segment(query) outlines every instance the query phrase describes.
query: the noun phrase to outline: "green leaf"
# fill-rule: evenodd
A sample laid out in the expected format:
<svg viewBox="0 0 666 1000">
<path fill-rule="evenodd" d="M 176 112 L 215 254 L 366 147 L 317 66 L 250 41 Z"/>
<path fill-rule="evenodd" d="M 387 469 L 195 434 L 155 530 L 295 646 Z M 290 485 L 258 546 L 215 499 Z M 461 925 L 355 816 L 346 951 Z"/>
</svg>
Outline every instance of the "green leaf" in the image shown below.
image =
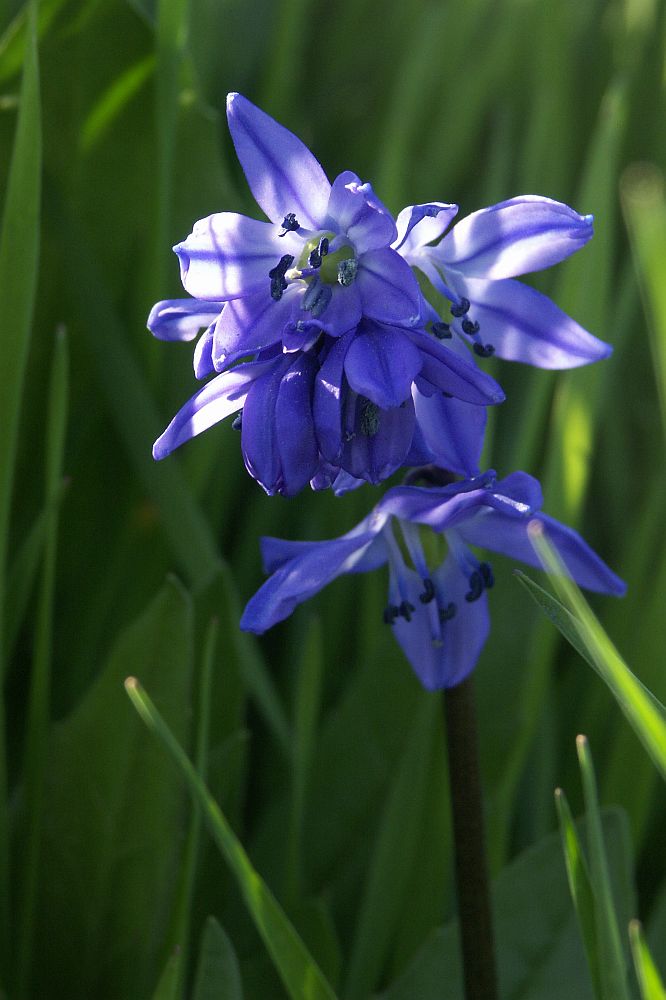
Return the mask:
<svg viewBox="0 0 666 1000">
<path fill-rule="evenodd" d="M 571 905 L 559 833 L 546 836 L 502 870 L 493 885 L 493 903 L 499 977 L 502 1000 L 561 1000 L 574 997 L 578 1000 L 593 1000 L 594 996 L 579 936 L 576 917 Z M 446 1000 L 463 1000 L 464 992 L 456 921 L 434 932 L 421 948 L 405 972 L 382 996 L 383 1000 L 442 1000 L 442 984 L 446 984 Z M 634 904 L 631 882 L 632 860 L 629 853 L 625 817 L 619 810 L 604 810 L 603 829 L 613 884 L 621 906 L 621 917 L 628 920 Z M 579 834 L 586 829 L 586 824 L 580 823 Z"/>
<path fill-rule="evenodd" d="M 211 916 L 207 919 L 202 936 L 193 991 L 191 1000 L 243 1000 L 243 993 L 239 965 L 232 945 L 228 937 L 215 918 Z"/>
<path fill-rule="evenodd" d="M 579 837 L 565 795 L 561 789 L 557 789 L 555 796 L 569 887 L 579 923 L 595 994 L 599 1000 L 603 997 L 601 985 L 600 959 L 596 932 L 595 901 L 589 873 Z"/>
<path fill-rule="evenodd" d="M 335 1000 L 335 995 L 315 962 L 262 878 L 253 867 L 242 845 L 166 723 L 135 677 L 128 677 L 125 686 L 135 708 L 152 733 L 156 736 L 180 770 L 194 801 L 199 803 L 214 839 L 236 879 L 251 917 L 270 954 L 288 993 L 293 1000 Z"/>
<path fill-rule="evenodd" d="M 641 995 L 641 1000 L 665 1000 L 666 994 L 661 978 L 651 955 L 643 934 L 641 925 L 637 920 L 631 920 L 629 927 L 629 932 L 633 959 Z"/>
<path fill-rule="evenodd" d="M 377 985 L 395 933 L 408 887 L 410 875 L 418 860 L 415 853 L 421 825 L 426 819 L 427 811 L 425 797 L 428 786 L 428 768 L 435 724 L 441 717 L 441 698 L 426 692 L 415 718 L 410 738 L 399 763 L 381 819 L 360 904 L 345 993 L 349 1000 L 361 1000 L 369 995 Z"/>
<path fill-rule="evenodd" d="M 70 1000 L 115 1000 L 122 996 L 148 995 L 161 972 L 167 916 L 172 908 L 177 874 L 181 863 L 182 789 L 177 777 L 128 706 L 121 685 L 128 669 L 138 672 L 151 683 L 165 715 L 181 738 L 187 738 L 189 726 L 192 648 L 192 612 L 189 599 L 177 582 L 169 581 L 135 622 L 122 632 L 103 669 L 82 700 L 66 718 L 54 725 L 48 747 L 36 938 L 35 995 L 48 995 L 53 982 L 67 982 Z"/>
<path fill-rule="evenodd" d="M 545 592 L 521 573 L 518 578 L 524 583 L 533 597 L 564 635 L 578 649 L 583 648 L 585 657 L 594 667 L 605 682 L 663 776 L 666 777 L 666 710 L 640 682 L 624 662 L 592 612 L 577 586 L 568 576 L 557 554 L 540 531 L 534 530 L 531 534 L 532 541 L 545 569 L 552 574 L 552 580 L 561 597 L 571 610 L 555 606 L 552 599 L 544 598 Z"/>
</svg>

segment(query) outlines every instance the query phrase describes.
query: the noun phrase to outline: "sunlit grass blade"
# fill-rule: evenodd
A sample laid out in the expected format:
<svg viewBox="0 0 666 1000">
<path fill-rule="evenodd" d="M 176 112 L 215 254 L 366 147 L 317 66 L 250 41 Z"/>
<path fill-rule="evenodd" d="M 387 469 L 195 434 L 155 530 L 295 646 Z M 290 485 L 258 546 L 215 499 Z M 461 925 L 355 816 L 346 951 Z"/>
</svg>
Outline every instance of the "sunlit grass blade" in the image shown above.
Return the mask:
<svg viewBox="0 0 666 1000">
<path fill-rule="evenodd" d="M 63 460 L 69 398 L 69 365 L 66 332 L 61 328 L 57 333 L 52 367 L 48 409 L 46 417 L 46 455 L 45 498 L 49 511 L 46 532 L 41 584 L 38 603 L 26 730 L 24 767 L 25 817 L 22 857 L 19 933 L 17 956 L 17 992 L 20 997 L 27 992 L 33 960 L 32 956 L 41 828 L 41 816 L 43 805 L 47 739 L 50 718 L 51 678 L 59 507 L 54 501 L 61 489 Z"/>
<path fill-rule="evenodd" d="M 629 232 L 635 266 L 648 318 L 651 345 L 664 429 L 666 434 L 666 287 L 663 277 L 666 266 L 666 197 L 663 174 L 657 167 L 650 164 L 640 164 L 629 168 L 623 176 L 621 186 L 622 204 Z"/>
<path fill-rule="evenodd" d="M 595 919 L 600 960 L 599 965 L 602 995 L 607 1000 L 630 1000 L 627 982 L 627 970 L 616 916 L 603 835 L 594 770 L 587 740 L 584 736 L 579 736 L 576 741 L 586 809 L 588 847 L 591 879 L 595 902 Z"/>
<path fill-rule="evenodd" d="M 595 902 L 588 869 L 578 834 L 564 792 L 558 788 L 555 793 L 555 798 L 569 887 L 578 919 L 594 990 L 598 1000 L 602 1000 L 601 979 L 595 915 Z"/>
<path fill-rule="evenodd" d="M 652 958 L 639 921 L 633 919 L 629 925 L 629 933 L 632 955 L 640 990 L 641 1000 L 666 1000 L 666 993 L 657 968 Z"/>
<path fill-rule="evenodd" d="M 36 31 L 37 5 L 31 2 L 28 12 L 28 31 L 18 117 L 0 232 L 0 347 L 0 968 L 8 970 L 9 926 L 9 862 L 5 742 L 5 708 L 2 694 L 5 674 L 5 610 L 8 536 L 21 403 L 36 291 L 39 254 L 41 182 L 41 119 Z"/>
<path fill-rule="evenodd" d="M 159 740 L 181 772 L 193 799 L 199 803 L 212 835 L 236 879 L 249 912 L 273 960 L 288 993 L 293 1000 L 334 1000 L 335 994 L 267 886 L 253 867 L 243 847 L 178 742 L 137 680 L 131 677 L 126 680 L 126 688 L 134 706 L 148 727 Z"/>
<path fill-rule="evenodd" d="M 0 38 L 0 83 L 19 73 L 32 43 L 30 37 L 32 29 L 30 23 L 30 11 L 31 3 L 26 3 L 8 26 Z M 47 32 L 50 25 L 67 0 L 42 0 L 34 6 L 38 7 L 37 31 L 40 39 Z"/>
<path fill-rule="evenodd" d="M 530 581 L 529 591 L 570 642 L 572 626 L 578 641 L 573 643 L 577 648 L 584 647 L 586 659 L 591 661 L 605 682 L 658 768 L 666 779 L 666 715 L 662 706 L 645 688 L 624 662 L 589 607 L 575 583 L 570 579 L 559 557 L 544 535 L 539 522 L 534 522 L 530 527 L 530 538 L 545 570 L 552 575 L 553 583 L 565 606 L 565 616 L 553 611 L 553 604 L 544 601 L 537 587 Z"/>
</svg>

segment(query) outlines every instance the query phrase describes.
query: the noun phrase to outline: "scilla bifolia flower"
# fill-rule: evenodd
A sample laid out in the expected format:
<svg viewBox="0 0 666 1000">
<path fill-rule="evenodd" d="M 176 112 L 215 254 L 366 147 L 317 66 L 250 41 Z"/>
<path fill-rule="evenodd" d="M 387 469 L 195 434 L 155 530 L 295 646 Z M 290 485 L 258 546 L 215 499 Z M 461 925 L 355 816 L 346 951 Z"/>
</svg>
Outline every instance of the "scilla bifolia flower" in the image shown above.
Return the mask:
<svg viewBox="0 0 666 1000">
<path fill-rule="evenodd" d="M 539 567 L 528 534 L 528 524 L 536 517 L 560 554 L 570 574 L 583 588 L 621 596 L 626 587 L 575 531 L 540 512 L 542 497 L 538 481 L 520 471 L 496 483 L 494 472 L 449 486 L 428 488 L 401 486 L 391 489 L 357 527 L 339 538 L 317 542 L 291 542 L 267 537 L 261 541 L 265 570 L 272 574 L 247 605 L 240 624 L 244 630 L 261 633 L 291 614 L 297 605 L 311 597 L 339 575 L 369 571 L 389 564 L 389 594 L 384 616 L 423 685 L 430 690 L 457 685 L 472 671 L 489 633 L 487 592 L 495 582 L 490 563 L 479 560 L 472 550 L 478 546 Z M 423 544 L 422 530 L 434 531 L 446 541 L 447 554 L 434 560 L 425 555 L 431 546 Z"/>
</svg>

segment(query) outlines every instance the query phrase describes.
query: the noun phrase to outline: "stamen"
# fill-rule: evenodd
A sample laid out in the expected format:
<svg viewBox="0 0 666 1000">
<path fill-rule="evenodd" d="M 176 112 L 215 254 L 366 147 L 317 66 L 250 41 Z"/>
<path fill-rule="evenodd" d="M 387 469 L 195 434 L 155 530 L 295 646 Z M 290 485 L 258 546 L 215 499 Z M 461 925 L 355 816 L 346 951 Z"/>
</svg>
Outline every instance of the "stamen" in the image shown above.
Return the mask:
<svg viewBox="0 0 666 1000">
<path fill-rule="evenodd" d="M 485 588 L 489 589 L 493 587 L 495 581 L 493 571 L 489 563 L 485 562 L 479 564 L 479 571 L 481 574 L 483 582 Z"/>
<path fill-rule="evenodd" d="M 432 324 L 432 333 L 439 339 L 450 339 L 452 336 L 450 325 L 444 322 L 436 322 Z"/>
<path fill-rule="evenodd" d="M 301 227 L 293 211 L 284 217 L 282 224 L 283 232 L 279 233 L 277 237 L 284 237 L 287 233 L 296 231 Z"/>
<path fill-rule="evenodd" d="M 303 298 L 301 306 L 302 309 L 310 312 L 313 318 L 318 318 L 324 312 L 331 300 L 332 296 L 332 289 L 327 285 L 322 284 L 318 277 L 311 281 Z"/>
<path fill-rule="evenodd" d="M 480 598 L 484 589 L 484 584 L 482 576 L 479 571 L 476 570 L 470 575 L 469 580 L 470 590 L 465 595 L 465 600 L 470 603 L 474 602 Z"/>
<path fill-rule="evenodd" d="M 399 614 L 404 617 L 407 622 L 411 621 L 412 614 L 415 610 L 415 608 L 412 604 L 405 600 L 403 600 L 400 605 L 399 610 Z"/>
<path fill-rule="evenodd" d="M 234 431 L 242 431 L 242 412 L 237 414 L 232 423 L 231 426 Z"/>
<path fill-rule="evenodd" d="M 341 261 L 338 265 L 338 274 L 337 279 L 339 284 L 344 287 L 350 286 L 355 279 L 358 269 L 358 263 L 356 259 L 352 257 Z"/>
<path fill-rule="evenodd" d="M 430 603 L 435 597 L 435 590 L 433 582 L 430 578 L 426 578 L 423 580 L 424 590 L 419 596 L 419 600 L 424 604 Z"/>
<path fill-rule="evenodd" d="M 380 425 L 380 408 L 370 400 L 362 397 L 360 403 L 361 412 L 360 423 L 360 430 L 363 435 L 367 437 L 373 437 L 378 433 Z"/>
<path fill-rule="evenodd" d="M 450 602 L 444 607 L 440 607 L 438 613 L 440 623 L 444 623 L 452 619 L 455 615 L 457 611 L 456 603 Z"/>
<path fill-rule="evenodd" d="M 278 264 L 269 271 L 269 277 L 271 280 L 270 290 L 272 298 L 276 301 L 280 300 L 284 291 L 288 286 L 285 276 L 286 271 L 290 268 L 293 263 L 294 259 L 293 255 L 287 254 L 282 256 Z"/>
<path fill-rule="evenodd" d="M 473 335 L 479 332 L 480 326 L 477 321 L 472 322 L 469 318 L 465 318 L 462 322 L 462 328 L 464 333 L 468 335 Z"/>
<path fill-rule="evenodd" d="M 400 608 L 395 605 L 390 604 L 384 609 L 383 616 L 383 620 L 385 624 L 392 625 L 396 619 L 396 618 L 400 616 Z"/>
<path fill-rule="evenodd" d="M 321 266 L 323 257 L 327 255 L 329 251 L 329 239 L 324 236 L 320 240 L 318 246 L 310 252 L 308 259 L 309 266 L 316 269 Z"/>
<path fill-rule="evenodd" d="M 482 358 L 487 358 L 491 356 L 495 353 L 495 349 L 493 345 L 489 344 L 484 345 L 478 341 L 473 344 L 473 349 L 474 353 L 478 356 Z"/>
<path fill-rule="evenodd" d="M 470 306 L 470 302 L 467 298 L 463 297 L 457 302 L 452 302 L 450 309 L 452 315 L 457 318 L 464 316 L 469 310 Z"/>
</svg>

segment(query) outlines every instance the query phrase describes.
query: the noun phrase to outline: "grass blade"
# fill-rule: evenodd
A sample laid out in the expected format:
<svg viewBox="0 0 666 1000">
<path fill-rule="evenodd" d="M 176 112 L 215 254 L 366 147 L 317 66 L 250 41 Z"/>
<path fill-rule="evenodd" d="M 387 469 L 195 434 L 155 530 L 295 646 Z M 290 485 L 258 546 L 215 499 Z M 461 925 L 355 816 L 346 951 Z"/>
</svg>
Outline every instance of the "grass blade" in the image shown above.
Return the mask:
<svg viewBox="0 0 666 1000">
<path fill-rule="evenodd" d="M 589 872 L 580 841 L 566 797 L 561 789 L 555 791 L 555 801 L 557 810 L 568 881 L 581 932 L 596 997 L 601 1000 L 602 996 L 596 928 L 594 896 L 590 880 Z"/>
<path fill-rule="evenodd" d="M 615 910 L 598 801 L 596 781 L 587 738 L 579 735 L 576 741 L 585 799 L 591 879 L 594 895 L 594 908 L 599 954 L 599 965 L 602 996 L 607 1000 L 631 1000 L 627 984 L 626 965 Z"/>
<path fill-rule="evenodd" d="M 666 994 L 659 973 L 653 960 L 643 934 L 640 921 L 632 920 L 629 926 L 629 932 L 632 954 L 639 985 L 642 1000 L 665 1000 Z"/>
<path fill-rule="evenodd" d="M 567 607 L 554 608 L 553 599 L 544 602 L 544 592 L 530 581 L 528 590 L 564 635 L 592 664 L 605 682 L 661 773 L 666 779 L 666 714 L 663 707 L 641 683 L 624 662 L 592 612 L 577 586 L 567 575 L 560 558 L 544 536 L 539 524 L 535 522 L 530 528 L 531 540 L 545 570 L 550 573 L 557 591 Z M 528 579 L 521 573 L 518 578 L 525 583 Z M 572 639 L 572 629 L 577 640 Z"/>
<path fill-rule="evenodd" d="M 273 960 L 291 1000 L 335 1000 L 335 995 L 297 933 L 272 894 L 252 865 L 243 847 L 178 742 L 137 680 L 131 676 L 125 683 L 127 692 L 135 708 L 147 726 L 160 741 L 178 767 L 194 800 L 199 804 L 215 841 L 235 876 L 249 912 Z"/>
</svg>

